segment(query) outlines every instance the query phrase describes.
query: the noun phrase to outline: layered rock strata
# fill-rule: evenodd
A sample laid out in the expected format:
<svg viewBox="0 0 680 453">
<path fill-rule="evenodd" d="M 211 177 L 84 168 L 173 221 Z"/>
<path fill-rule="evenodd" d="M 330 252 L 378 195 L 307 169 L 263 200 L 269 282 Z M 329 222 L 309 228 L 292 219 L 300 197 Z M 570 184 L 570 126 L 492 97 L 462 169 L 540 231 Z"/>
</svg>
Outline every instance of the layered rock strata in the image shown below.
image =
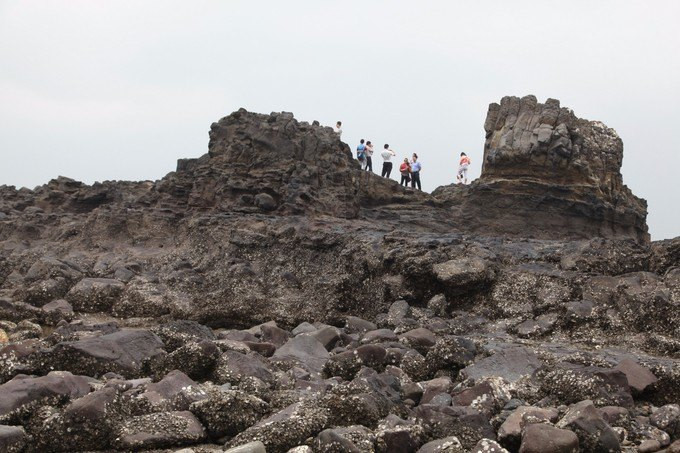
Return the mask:
<svg viewBox="0 0 680 453">
<path fill-rule="evenodd" d="M 646 222 L 646 202 L 635 196 L 623 183 L 620 171 L 623 157 L 623 142 L 614 130 L 600 122 L 580 119 L 569 109 L 561 107 L 558 100 L 548 99 L 544 104 L 538 103 L 534 96 L 504 97 L 499 104 L 490 104 L 484 126 L 486 136 L 481 177 L 468 188 L 451 187 L 435 190 L 434 195 L 446 201 L 466 227 L 475 231 L 529 237 L 553 238 L 558 237 L 581 238 L 593 237 L 620 238 L 629 237 L 644 242 L 649 240 Z"/>
</svg>

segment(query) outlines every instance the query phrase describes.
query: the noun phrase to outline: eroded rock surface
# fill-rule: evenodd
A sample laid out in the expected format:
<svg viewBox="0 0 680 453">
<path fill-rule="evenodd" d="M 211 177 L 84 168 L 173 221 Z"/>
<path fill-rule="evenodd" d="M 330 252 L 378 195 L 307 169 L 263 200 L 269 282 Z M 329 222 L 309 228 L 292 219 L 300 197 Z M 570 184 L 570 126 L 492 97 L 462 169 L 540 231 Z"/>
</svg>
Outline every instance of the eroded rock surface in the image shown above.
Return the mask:
<svg viewBox="0 0 680 453">
<path fill-rule="evenodd" d="M 156 182 L 102 182 L 90 186 L 61 177 L 33 190 L 0 186 L 0 449 L 21 452 L 111 451 L 394 452 L 673 451 L 680 435 L 680 257 L 677 240 L 648 243 L 644 205 L 621 182 L 622 141 L 607 126 L 579 119 L 552 99 L 541 105 L 529 98 L 507 98 L 489 110 L 483 177 L 468 187 L 444 187 L 432 195 L 400 188 L 396 183 L 361 171 L 347 146 L 328 128 L 297 121 L 288 113 L 261 115 L 240 110 L 212 125 L 208 155 L 179 161 L 177 171 Z"/>
<path fill-rule="evenodd" d="M 516 97 L 510 96 L 490 105 L 484 126 L 486 137 L 481 178 L 466 188 L 453 186 L 438 189 L 434 194 L 455 209 L 463 222 L 475 231 L 511 234 L 527 237 L 554 238 L 556 231 L 567 237 L 582 238 L 597 236 L 612 238 L 630 237 L 643 242 L 649 239 L 646 223 L 646 202 L 638 198 L 624 185 L 620 171 L 623 158 L 623 142 L 615 131 L 599 121 L 589 121 L 577 117 L 572 110 L 560 106 L 559 100 L 549 99 L 542 105 L 534 96 Z"/>
</svg>

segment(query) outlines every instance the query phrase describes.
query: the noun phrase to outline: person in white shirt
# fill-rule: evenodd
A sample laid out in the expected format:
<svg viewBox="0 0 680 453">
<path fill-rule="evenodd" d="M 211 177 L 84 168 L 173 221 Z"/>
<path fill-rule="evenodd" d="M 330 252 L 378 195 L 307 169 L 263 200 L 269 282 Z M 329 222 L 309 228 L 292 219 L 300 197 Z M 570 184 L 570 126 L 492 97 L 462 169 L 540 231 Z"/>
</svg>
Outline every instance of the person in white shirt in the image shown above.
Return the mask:
<svg viewBox="0 0 680 453">
<path fill-rule="evenodd" d="M 374 149 L 372 144 L 371 141 L 367 141 L 366 144 L 365 155 L 366 153 L 366 166 L 365 170 L 373 172 L 372 167 L 372 157 Z"/>
<path fill-rule="evenodd" d="M 341 139 L 342 131 L 342 122 L 338 120 L 334 128 L 334 132 L 337 134 L 339 139 Z"/>
<path fill-rule="evenodd" d="M 381 175 L 383 177 L 389 178 L 392 169 L 392 165 L 391 158 L 397 154 L 394 151 L 390 149 L 388 144 L 384 144 L 384 150 L 380 153 L 384 161 L 383 164 Z"/>
</svg>

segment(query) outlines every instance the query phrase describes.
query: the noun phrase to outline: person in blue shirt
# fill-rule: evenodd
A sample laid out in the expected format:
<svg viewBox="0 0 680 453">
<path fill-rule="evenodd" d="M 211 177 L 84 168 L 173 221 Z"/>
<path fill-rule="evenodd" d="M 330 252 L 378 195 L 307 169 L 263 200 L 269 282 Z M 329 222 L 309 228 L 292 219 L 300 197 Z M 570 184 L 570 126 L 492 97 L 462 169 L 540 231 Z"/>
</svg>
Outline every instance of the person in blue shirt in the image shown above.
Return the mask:
<svg viewBox="0 0 680 453">
<path fill-rule="evenodd" d="M 359 144 L 357 148 L 357 158 L 359 161 L 361 165 L 363 171 L 366 167 L 366 151 L 365 140 L 361 139 Z"/>
<path fill-rule="evenodd" d="M 420 162 L 417 161 L 418 157 L 416 153 L 413 153 L 412 159 L 411 170 L 411 184 L 412 188 L 416 188 L 416 184 L 418 190 L 422 190 L 421 188 L 420 173 L 422 166 Z"/>
</svg>

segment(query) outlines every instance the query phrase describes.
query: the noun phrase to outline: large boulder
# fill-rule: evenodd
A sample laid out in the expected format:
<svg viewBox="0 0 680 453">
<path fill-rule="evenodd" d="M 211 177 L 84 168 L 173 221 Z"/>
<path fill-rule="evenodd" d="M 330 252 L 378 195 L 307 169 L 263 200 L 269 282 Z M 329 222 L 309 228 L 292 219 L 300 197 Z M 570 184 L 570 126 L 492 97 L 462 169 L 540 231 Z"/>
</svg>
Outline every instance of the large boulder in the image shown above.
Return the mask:
<svg viewBox="0 0 680 453">
<path fill-rule="evenodd" d="M 468 291 L 484 283 L 492 280 L 495 276 L 495 272 L 493 268 L 488 262 L 481 258 L 473 256 L 453 259 L 433 266 L 433 270 L 436 277 L 448 290 L 460 293 Z"/>
<path fill-rule="evenodd" d="M 489 422 L 488 418 L 474 409 L 466 407 L 427 405 L 419 405 L 415 411 L 416 416 L 422 420 L 428 430 L 430 435 L 436 438 L 444 437 L 453 435 L 459 439 L 463 447 L 467 449 L 471 449 L 482 439 L 486 438 L 491 439 L 495 439 L 495 433 Z"/>
<path fill-rule="evenodd" d="M 656 410 L 650 417 L 651 424 L 660 429 L 666 432 L 674 439 L 680 438 L 680 405 L 676 404 L 668 404 Z"/>
<path fill-rule="evenodd" d="M 650 370 L 629 359 L 623 359 L 614 369 L 625 374 L 629 386 L 634 393 L 639 394 L 643 393 L 647 388 L 657 382 L 658 380 Z"/>
<path fill-rule="evenodd" d="M 541 423 L 528 425 L 522 434 L 522 440 L 519 452 L 522 453 L 579 453 L 579 440 L 576 434 L 571 431 L 557 428 L 549 424 Z"/>
<path fill-rule="evenodd" d="M 66 295 L 66 300 L 68 300 L 76 311 L 93 312 L 109 311 L 119 299 L 125 288 L 125 284 L 118 280 L 106 278 L 85 278 L 76 284 Z"/>
<path fill-rule="evenodd" d="M 10 426 L 0 425 L 0 451 L 8 453 L 21 453 L 27 445 L 29 440 L 24 429 L 19 426 Z"/>
<path fill-rule="evenodd" d="M 272 359 L 279 361 L 289 361 L 298 365 L 310 371 L 320 373 L 329 357 L 329 353 L 320 341 L 309 335 L 300 335 L 290 339 L 274 353 Z"/>
<path fill-rule="evenodd" d="M 77 399 L 68 404 L 62 413 L 53 417 L 39 431 L 34 428 L 32 433 L 40 447 L 57 451 L 90 450 L 108 449 L 112 440 L 113 430 L 126 414 L 121 408 L 120 399 L 120 389 L 115 386 L 106 386 Z M 58 446 L 54 442 L 55 437 L 62 439 Z"/>
<path fill-rule="evenodd" d="M 434 440 L 427 443 L 420 448 L 416 453 L 461 453 L 466 452 L 458 438 L 454 436 L 450 436 L 443 438 Z"/>
<path fill-rule="evenodd" d="M 137 395 L 134 400 L 140 412 L 152 412 L 188 410 L 191 404 L 204 399 L 207 397 L 205 390 L 196 382 L 179 370 L 174 370 L 157 382 L 150 383 L 146 385 L 143 392 Z"/>
<path fill-rule="evenodd" d="M 557 424 L 557 428 L 572 430 L 578 437 L 581 450 L 596 453 L 603 453 L 620 450 L 620 444 L 619 439 L 616 433 L 604 419 L 601 414 L 589 400 L 585 400 L 571 406 Z"/>
<path fill-rule="evenodd" d="M 498 440 L 506 447 L 515 449 L 519 447 L 525 428 L 532 424 L 539 423 L 553 423 L 557 421 L 558 413 L 556 409 L 549 409 L 527 406 L 521 406 L 508 416 L 498 429 Z"/>
<path fill-rule="evenodd" d="M 594 366 L 586 366 L 565 362 L 558 364 L 554 369 L 544 373 L 541 379 L 541 389 L 544 396 L 551 395 L 563 404 L 571 404 L 588 399 L 601 406 L 610 405 L 629 407 L 633 405 L 633 399 L 626 375 L 620 370 Z"/>
<path fill-rule="evenodd" d="M 52 404 L 62 404 L 85 395 L 91 391 L 88 378 L 71 374 L 65 371 L 54 371 L 42 377 L 31 377 L 24 375 L 20 375 L 0 386 L 0 422 L 14 419 L 18 416 L 26 415 L 39 405 Z"/>
<path fill-rule="evenodd" d="M 325 410 L 317 405 L 314 400 L 295 403 L 264 419 L 237 435 L 227 443 L 227 447 L 235 447 L 255 441 L 261 441 L 266 447 L 267 451 L 284 451 L 302 444 L 310 437 L 314 436 L 328 426 L 328 415 Z"/>
<path fill-rule="evenodd" d="M 154 334 L 147 330 L 139 329 L 122 329 L 111 333 L 99 336 L 87 337 L 83 339 L 74 341 L 67 341 L 59 343 L 50 351 L 45 352 L 46 359 L 55 368 L 93 376 L 99 376 L 109 372 L 116 372 L 128 377 L 139 377 L 142 373 L 142 367 L 145 361 L 165 354 L 161 340 Z"/>
<path fill-rule="evenodd" d="M 370 430 L 361 425 L 354 425 L 354 426 L 326 429 L 320 432 L 313 441 L 313 445 L 316 451 L 322 451 L 326 452 L 339 451 L 350 453 L 358 453 L 364 451 L 373 451 L 375 441 L 375 437 Z"/>
<path fill-rule="evenodd" d="M 129 418 L 122 422 L 116 430 L 114 444 L 117 448 L 125 450 L 135 450 L 181 446 L 197 443 L 207 436 L 204 428 L 199 421 L 191 412 L 185 411 L 178 412 L 161 412 Z"/>
<path fill-rule="evenodd" d="M 216 439 L 226 436 L 234 436 L 255 424 L 265 414 L 269 407 L 267 403 L 258 398 L 236 390 L 222 390 L 212 389 L 205 398 L 192 404 L 190 409 L 201 421 L 207 429 L 210 436 Z"/>
<path fill-rule="evenodd" d="M 510 382 L 514 382 L 531 375 L 542 366 L 542 363 L 534 352 L 524 347 L 513 347 L 498 351 L 490 356 L 477 361 L 461 370 L 461 373 L 464 378 L 476 380 L 489 377 L 501 377 Z"/>
<path fill-rule="evenodd" d="M 274 371 L 270 365 L 263 357 L 256 353 L 250 353 L 246 354 L 230 350 L 221 355 L 216 364 L 213 373 L 213 379 L 218 383 L 228 383 L 234 385 L 239 385 L 251 380 L 255 379 L 267 384 L 273 384 L 275 381 Z"/>
</svg>

